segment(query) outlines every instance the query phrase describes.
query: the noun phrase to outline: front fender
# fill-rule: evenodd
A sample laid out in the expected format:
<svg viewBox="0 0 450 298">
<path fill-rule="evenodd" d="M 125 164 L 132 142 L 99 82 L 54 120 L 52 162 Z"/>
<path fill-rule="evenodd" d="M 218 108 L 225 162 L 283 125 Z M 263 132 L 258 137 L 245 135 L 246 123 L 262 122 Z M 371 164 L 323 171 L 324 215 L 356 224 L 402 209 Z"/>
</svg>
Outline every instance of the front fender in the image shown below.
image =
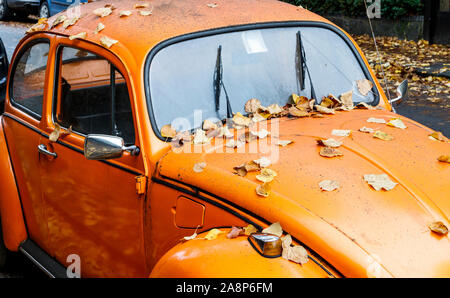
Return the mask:
<svg viewBox="0 0 450 298">
<path fill-rule="evenodd" d="M 22 211 L 20 200 L 13 170 L 10 158 L 3 127 L 3 116 L 0 116 L 0 214 L 1 226 L 3 233 L 3 240 L 6 247 L 12 251 L 17 251 L 21 242 L 27 239 L 27 234 Z"/>
<path fill-rule="evenodd" d="M 229 230 L 224 230 L 225 233 L 220 234 L 217 239 L 211 240 L 198 239 L 203 235 L 197 236 L 197 239 L 190 240 L 177 245 L 167 252 L 157 263 L 151 272 L 150 277 L 167 278 L 252 278 L 307 277 L 331 277 L 323 269 L 311 260 L 303 265 L 297 264 L 282 258 L 267 258 L 260 255 L 249 243 L 246 236 L 240 236 L 233 239 L 229 239 L 225 236 Z"/>
</svg>

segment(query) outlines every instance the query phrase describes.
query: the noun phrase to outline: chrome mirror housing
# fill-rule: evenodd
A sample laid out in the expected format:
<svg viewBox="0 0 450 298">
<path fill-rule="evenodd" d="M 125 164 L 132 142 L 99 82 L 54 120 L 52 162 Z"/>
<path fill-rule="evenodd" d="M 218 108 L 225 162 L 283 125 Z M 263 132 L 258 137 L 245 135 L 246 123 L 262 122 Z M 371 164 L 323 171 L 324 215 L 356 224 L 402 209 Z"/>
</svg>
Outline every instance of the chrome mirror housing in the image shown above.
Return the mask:
<svg viewBox="0 0 450 298">
<path fill-rule="evenodd" d="M 107 135 L 93 134 L 89 134 L 86 138 L 84 144 L 84 156 L 89 160 L 101 160 L 118 158 L 123 155 L 124 141 L 121 137 Z"/>
<path fill-rule="evenodd" d="M 397 97 L 390 100 L 390 104 L 397 104 L 401 103 L 404 98 L 405 100 L 407 96 L 408 86 L 408 80 L 404 80 L 398 87 L 396 91 L 397 95 Z"/>
</svg>

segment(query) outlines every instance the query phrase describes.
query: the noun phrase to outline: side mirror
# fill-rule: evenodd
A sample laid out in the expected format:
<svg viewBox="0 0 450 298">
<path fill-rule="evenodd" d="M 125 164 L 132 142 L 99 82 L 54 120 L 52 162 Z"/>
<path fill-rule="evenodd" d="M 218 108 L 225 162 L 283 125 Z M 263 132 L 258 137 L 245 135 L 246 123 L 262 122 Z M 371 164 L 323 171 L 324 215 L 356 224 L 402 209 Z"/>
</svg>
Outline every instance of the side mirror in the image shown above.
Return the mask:
<svg viewBox="0 0 450 298">
<path fill-rule="evenodd" d="M 390 103 L 393 104 L 398 104 L 402 102 L 402 100 L 407 98 L 408 84 L 408 80 L 404 80 L 398 87 L 396 91 L 397 95 L 397 97 L 393 99 L 390 100 Z"/>
<path fill-rule="evenodd" d="M 128 147 L 124 146 L 124 140 L 120 137 L 107 135 L 93 134 L 89 134 L 86 138 L 84 144 L 84 156 L 89 160 L 102 160 L 118 158 L 122 156 L 124 151 L 130 151 L 131 154 L 135 156 L 139 154 L 139 148 L 135 146 L 130 146 Z"/>
</svg>

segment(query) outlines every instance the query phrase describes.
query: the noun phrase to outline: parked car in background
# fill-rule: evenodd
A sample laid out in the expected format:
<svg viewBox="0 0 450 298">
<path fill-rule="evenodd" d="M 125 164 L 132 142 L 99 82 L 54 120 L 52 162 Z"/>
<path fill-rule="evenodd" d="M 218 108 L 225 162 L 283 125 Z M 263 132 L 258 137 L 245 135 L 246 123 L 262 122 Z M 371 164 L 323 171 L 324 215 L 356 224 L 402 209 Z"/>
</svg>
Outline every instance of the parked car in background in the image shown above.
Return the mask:
<svg viewBox="0 0 450 298">
<path fill-rule="evenodd" d="M 0 20 L 6 20 L 14 16 L 19 17 L 25 17 L 31 14 L 35 14 L 38 12 L 40 5 L 42 1 L 38 0 L 0 0 Z"/>
<path fill-rule="evenodd" d="M 39 10 L 39 14 L 38 14 L 40 18 L 47 18 L 67 9 L 69 6 L 87 2 L 87 0 L 41 0 L 40 3 Z"/>
</svg>

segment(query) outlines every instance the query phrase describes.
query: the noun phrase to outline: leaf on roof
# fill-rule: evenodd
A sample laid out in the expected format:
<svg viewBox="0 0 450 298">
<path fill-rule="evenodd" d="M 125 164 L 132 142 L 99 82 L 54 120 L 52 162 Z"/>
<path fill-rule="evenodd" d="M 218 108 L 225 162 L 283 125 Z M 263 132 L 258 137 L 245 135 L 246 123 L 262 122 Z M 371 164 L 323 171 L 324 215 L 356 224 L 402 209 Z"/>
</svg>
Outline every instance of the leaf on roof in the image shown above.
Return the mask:
<svg viewBox="0 0 450 298">
<path fill-rule="evenodd" d="M 308 259 L 308 254 L 305 248 L 301 246 L 295 245 L 297 246 L 292 246 L 292 238 L 289 234 L 281 238 L 282 244 L 282 258 L 286 259 L 302 265 L 308 262 L 309 258 Z"/>
<path fill-rule="evenodd" d="M 266 138 L 269 134 L 270 136 L 270 132 L 265 129 L 262 129 L 258 131 L 250 131 L 250 134 L 260 139 L 263 139 Z"/>
<path fill-rule="evenodd" d="M 377 118 L 371 117 L 367 119 L 367 122 L 372 123 L 378 123 L 385 124 L 386 122 L 386 120 L 381 118 Z"/>
<path fill-rule="evenodd" d="M 377 191 L 384 189 L 388 191 L 394 188 L 397 184 L 391 180 L 390 179 L 387 174 L 382 174 L 378 175 L 374 174 L 366 174 L 363 179 Z"/>
<path fill-rule="evenodd" d="M 369 80 L 366 79 L 356 80 L 358 91 L 364 96 L 366 96 L 372 88 L 373 87 L 373 83 Z"/>
<path fill-rule="evenodd" d="M 231 148 L 238 148 L 243 146 L 244 144 L 245 146 L 245 142 L 238 140 L 230 139 L 232 140 L 227 141 L 227 143 L 225 145 L 226 147 Z"/>
<path fill-rule="evenodd" d="M 152 11 L 145 10 L 141 10 L 140 9 L 139 14 L 143 16 L 147 16 L 152 15 Z"/>
<path fill-rule="evenodd" d="M 194 172 L 197 173 L 203 172 L 203 171 L 207 164 L 205 163 L 207 162 L 202 162 L 194 164 L 193 169 Z"/>
<path fill-rule="evenodd" d="M 447 235 L 448 233 L 448 229 L 445 225 L 445 224 L 440 221 L 435 221 L 437 222 L 432 222 L 428 224 L 429 229 L 435 233 L 439 234 L 440 235 Z"/>
<path fill-rule="evenodd" d="M 395 128 L 405 129 L 407 128 L 405 124 L 404 124 L 400 118 L 394 118 L 390 120 L 387 124 L 388 126 L 397 127 Z"/>
<path fill-rule="evenodd" d="M 270 226 L 262 230 L 264 231 L 261 232 L 271 234 L 280 237 L 282 236 L 283 232 L 282 228 L 279 222 L 277 222 L 270 225 Z"/>
<path fill-rule="evenodd" d="M 253 121 L 249 118 L 245 116 L 244 116 L 239 112 L 238 112 L 233 116 L 232 120 L 235 125 L 242 126 L 249 126 L 252 122 Z"/>
<path fill-rule="evenodd" d="M 201 129 L 196 129 L 195 134 L 194 132 L 193 144 L 197 145 L 201 144 L 205 144 L 210 142 L 211 140 L 211 138 L 207 137 L 205 131 Z"/>
<path fill-rule="evenodd" d="M 279 140 L 276 142 L 276 146 L 277 145 L 284 147 L 294 142 L 291 140 Z"/>
<path fill-rule="evenodd" d="M 212 130 L 214 130 L 218 128 L 217 124 L 216 124 L 210 120 L 206 119 L 206 121 L 205 119 L 202 125 L 202 129 L 205 131 Z"/>
<path fill-rule="evenodd" d="M 253 161 L 250 161 L 239 166 L 232 168 L 236 171 L 234 172 L 240 176 L 244 177 L 249 172 L 258 171 L 262 168 L 258 164 Z"/>
<path fill-rule="evenodd" d="M 351 134 L 351 130 L 345 130 L 333 129 L 331 134 L 335 136 L 340 136 L 345 137 L 350 135 Z"/>
<path fill-rule="evenodd" d="M 255 177 L 258 180 L 265 183 L 271 182 L 277 175 L 277 174 L 275 171 L 268 168 L 263 168 L 265 169 L 262 169 L 260 174 Z"/>
<path fill-rule="evenodd" d="M 274 116 L 283 112 L 283 109 L 277 104 L 273 104 L 266 107 L 265 110 L 266 111 L 272 116 Z"/>
<path fill-rule="evenodd" d="M 429 137 L 431 140 L 435 140 L 443 142 L 447 141 L 446 140 L 445 136 L 440 132 L 434 131 L 436 132 L 431 133 L 429 136 Z"/>
<path fill-rule="evenodd" d="M 341 156 L 343 156 L 343 153 L 340 151 L 336 149 L 328 147 L 322 147 L 320 150 L 319 154 L 324 157 L 331 158 Z"/>
<path fill-rule="evenodd" d="M 132 13 L 131 11 L 127 10 L 125 11 L 120 11 L 119 16 L 120 17 L 126 17 L 131 15 Z"/>
<path fill-rule="evenodd" d="M 340 186 L 340 185 L 339 181 L 331 180 L 324 180 L 320 182 L 319 181 L 319 186 L 322 190 L 327 191 L 332 191 L 339 188 Z"/>
<path fill-rule="evenodd" d="M 288 111 L 290 116 L 297 117 L 309 117 L 310 115 L 310 113 L 303 109 L 299 109 L 295 106 L 293 106 L 288 109 Z"/>
<path fill-rule="evenodd" d="M 450 155 L 442 155 L 438 157 L 438 161 L 448 163 L 450 163 Z"/>
<path fill-rule="evenodd" d="M 29 28 L 26 32 L 27 34 L 37 31 L 43 30 L 46 26 L 46 24 L 41 24 L 37 23 L 35 24 Z"/>
<path fill-rule="evenodd" d="M 205 5 L 209 6 L 207 7 L 213 8 L 218 7 L 218 4 L 216 3 L 209 3 Z"/>
<path fill-rule="evenodd" d="M 269 159 L 265 157 L 261 157 L 263 158 L 252 160 L 262 168 L 270 166 L 271 162 L 270 159 Z"/>
<path fill-rule="evenodd" d="M 100 39 L 100 44 L 105 47 L 108 48 L 109 48 L 113 45 L 117 43 L 119 41 L 110 38 L 106 36 L 102 36 Z"/>
<path fill-rule="evenodd" d="M 96 27 L 93 33 L 96 34 L 97 34 L 105 28 L 105 25 L 100 22 L 99 22 Z"/>
<path fill-rule="evenodd" d="M 340 96 L 340 101 L 341 101 L 343 106 L 347 108 L 353 108 L 353 102 L 352 98 L 353 92 L 351 89 L 350 91 L 343 93 Z"/>
<path fill-rule="evenodd" d="M 101 7 L 94 10 L 93 13 L 94 14 L 99 17 L 105 17 L 111 14 L 112 12 L 112 11 L 111 7 Z"/>
<path fill-rule="evenodd" d="M 321 139 L 317 140 L 317 143 L 320 145 L 329 147 L 336 148 L 342 145 L 342 142 L 334 140 L 335 139 L 330 138 L 329 139 L 323 140 Z"/>
<path fill-rule="evenodd" d="M 70 35 L 69 38 L 69 40 L 80 39 L 85 39 L 87 35 L 87 33 L 85 32 L 81 32 L 79 33 L 74 35 Z"/>
<path fill-rule="evenodd" d="M 147 3 L 136 3 L 135 5 L 134 3 L 134 8 L 137 9 L 141 8 L 145 8 L 149 7 L 149 4 Z"/>
<path fill-rule="evenodd" d="M 355 109 L 364 109 L 373 110 L 374 108 L 375 107 L 371 106 L 364 102 L 362 102 L 358 103 L 355 107 Z"/>
<path fill-rule="evenodd" d="M 161 131 L 161 136 L 165 138 L 173 138 L 177 133 L 177 132 L 174 128 L 173 130 L 172 126 L 169 124 L 162 126 L 160 133 Z"/>
<path fill-rule="evenodd" d="M 376 131 L 373 135 L 374 138 L 377 138 L 382 140 L 389 141 L 394 139 L 394 137 L 384 132 L 377 130 L 379 131 Z"/>
<path fill-rule="evenodd" d="M 51 29 L 59 24 L 64 22 L 67 18 L 67 16 L 63 14 L 61 15 L 59 15 L 53 22 L 50 28 Z"/>
<path fill-rule="evenodd" d="M 342 102 L 334 96 L 331 94 L 330 93 L 327 97 L 323 97 L 321 102 L 320 105 L 321 106 L 325 108 L 332 109 L 336 108 L 337 107 L 342 106 Z"/>
<path fill-rule="evenodd" d="M 255 190 L 256 190 L 257 195 L 265 197 L 267 197 L 269 196 L 271 192 L 271 188 L 269 184 L 270 183 L 263 183 L 262 185 L 258 185 Z"/>
<path fill-rule="evenodd" d="M 323 107 L 325 106 L 318 105 L 314 105 L 314 108 L 319 112 L 325 114 L 335 114 L 335 113 L 334 109 Z"/>
<path fill-rule="evenodd" d="M 63 22 L 63 28 L 66 29 L 71 26 L 75 24 L 80 18 L 79 16 L 74 16 L 74 17 L 67 19 Z"/>
<path fill-rule="evenodd" d="M 369 133 L 374 133 L 374 129 L 366 127 L 363 127 L 359 129 L 360 132 Z"/>
</svg>

